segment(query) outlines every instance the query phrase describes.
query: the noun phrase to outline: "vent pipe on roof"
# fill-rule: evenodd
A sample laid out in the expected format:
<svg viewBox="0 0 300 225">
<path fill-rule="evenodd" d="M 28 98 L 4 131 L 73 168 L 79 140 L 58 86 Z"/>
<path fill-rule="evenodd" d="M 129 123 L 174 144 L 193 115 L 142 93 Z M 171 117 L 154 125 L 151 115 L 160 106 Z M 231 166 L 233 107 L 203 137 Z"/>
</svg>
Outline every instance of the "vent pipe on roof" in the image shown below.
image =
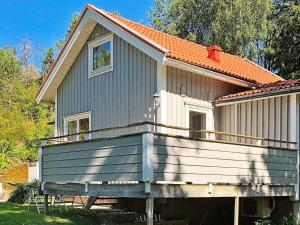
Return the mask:
<svg viewBox="0 0 300 225">
<path fill-rule="evenodd" d="M 208 58 L 218 63 L 220 63 L 220 53 L 222 50 L 222 48 L 216 45 L 212 45 L 212 46 L 207 47 L 208 54 Z"/>
</svg>

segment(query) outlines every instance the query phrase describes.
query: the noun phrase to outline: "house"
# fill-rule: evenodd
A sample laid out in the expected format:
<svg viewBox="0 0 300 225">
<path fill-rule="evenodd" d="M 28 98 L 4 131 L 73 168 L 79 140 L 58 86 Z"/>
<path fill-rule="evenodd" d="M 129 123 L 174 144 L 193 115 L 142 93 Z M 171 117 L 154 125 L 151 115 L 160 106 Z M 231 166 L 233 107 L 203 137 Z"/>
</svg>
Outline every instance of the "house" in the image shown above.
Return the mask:
<svg viewBox="0 0 300 225">
<path fill-rule="evenodd" d="M 236 225 L 245 218 L 270 216 L 275 208 L 270 206 L 276 202 L 277 207 L 286 208 L 293 206 L 295 220 L 299 222 L 298 202 L 299 198 L 299 172 L 298 157 L 299 127 L 299 80 L 285 80 L 246 59 L 225 53 L 217 46 L 206 47 L 160 32 L 89 5 L 83 11 L 77 24 L 37 93 L 36 101 L 55 103 L 55 132 L 54 137 L 43 140 L 39 151 L 40 179 L 45 195 L 52 194 L 99 196 L 131 199 L 146 199 L 145 207 L 148 225 L 153 224 L 154 198 L 166 202 L 195 201 L 204 211 L 197 212 L 199 217 L 204 217 L 209 200 L 224 201 L 224 212 L 229 212 L 228 218 Z M 287 202 L 290 206 L 283 206 L 280 202 Z M 224 218 L 218 214 L 214 218 Z"/>
</svg>

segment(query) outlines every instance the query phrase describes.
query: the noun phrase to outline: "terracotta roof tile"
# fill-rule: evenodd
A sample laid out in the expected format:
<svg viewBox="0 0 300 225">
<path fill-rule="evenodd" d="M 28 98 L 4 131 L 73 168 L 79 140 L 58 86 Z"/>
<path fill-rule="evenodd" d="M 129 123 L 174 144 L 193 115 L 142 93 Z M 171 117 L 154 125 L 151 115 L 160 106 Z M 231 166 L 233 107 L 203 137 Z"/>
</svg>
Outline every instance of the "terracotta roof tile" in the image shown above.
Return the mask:
<svg viewBox="0 0 300 225">
<path fill-rule="evenodd" d="M 168 54 L 167 57 L 184 62 L 208 69 L 216 71 L 230 75 L 234 77 L 239 78 L 244 80 L 262 84 L 273 82 L 280 80 L 280 78 L 269 71 L 246 59 L 236 56 L 221 52 L 221 59 L 220 63 L 216 63 L 216 62 L 208 58 L 207 47 L 161 32 L 137 23 L 109 13 L 107 14 L 128 27 L 134 30 L 138 33 L 144 36 L 158 44 L 168 50 Z"/>
<path fill-rule="evenodd" d="M 157 49 L 161 51 L 163 50 L 167 50 L 166 57 L 181 61 L 190 64 L 211 70 L 226 74 L 230 76 L 255 83 L 262 84 L 273 82 L 281 80 L 278 76 L 248 60 L 222 52 L 220 54 L 220 63 L 217 63 L 208 58 L 207 48 L 204 46 L 161 32 L 140 24 L 123 18 L 103 11 L 87 4 L 84 10 L 64 45 L 58 56 L 51 67 L 43 82 L 39 88 L 36 97 L 40 93 L 57 62 L 65 48 L 86 11 L 89 9 L 109 19 L 121 28 L 126 30 L 129 32 L 133 31 L 133 34 L 137 37 L 146 42 L 154 48 L 157 47 L 147 40 L 143 40 L 147 38 L 161 47 Z"/>
<path fill-rule="evenodd" d="M 267 94 L 290 88 L 293 87 L 300 86 L 300 79 L 296 79 L 298 80 L 291 80 L 272 82 L 274 83 L 263 84 L 257 87 L 256 89 L 250 90 L 245 91 L 232 94 L 220 97 L 215 101 L 222 101 L 231 100 L 237 98 L 245 97 L 249 97 L 253 95 L 260 94 Z"/>
</svg>

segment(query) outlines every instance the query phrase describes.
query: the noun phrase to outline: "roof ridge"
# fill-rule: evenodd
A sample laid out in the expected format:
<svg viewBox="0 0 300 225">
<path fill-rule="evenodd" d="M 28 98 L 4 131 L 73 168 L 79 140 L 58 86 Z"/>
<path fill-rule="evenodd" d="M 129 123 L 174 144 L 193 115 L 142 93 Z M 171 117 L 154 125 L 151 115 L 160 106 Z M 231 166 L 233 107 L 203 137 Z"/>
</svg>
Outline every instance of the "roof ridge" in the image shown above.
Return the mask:
<svg viewBox="0 0 300 225">
<path fill-rule="evenodd" d="M 178 40 L 192 44 L 199 47 L 205 48 L 209 47 L 202 44 L 196 43 L 183 38 L 178 37 L 174 35 L 158 30 L 155 29 L 146 25 L 133 21 L 127 18 L 121 17 L 123 16 L 116 15 L 112 13 L 108 12 L 105 11 L 105 12 L 111 16 L 116 17 L 120 19 L 134 24 L 138 26 L 140 26 L 155 32 L 158 33 L 165 35 Z M 282 78 L 276 74 L 275 74 L 268 70 L 262 67 L 256 63 L 248 59 L 241 56 L 235 55 L 227 52 L 221 51 L 220 53 L 228 56 L 233 57 L 244 60 L 251 63 L 252 64 L 257 67 L 264 70 L 273 76 L 274 76 L 282 80 Z M 103 11 L 105 10 L 101 10 Z"/>
<path fill-rule="evenodd" d="M 207 46 L 190 41 L 186 39 L 175 36 L 176 35 L 169 34 L 165 32 L 158 30 L 155 29 L 146 25 L 139 23 L 123 17 L 107 12 L 105 12 L 111 16 L 121 18 L 119 19 L 125 20 L 129 22 L 137 25 L 140 26 L 144 27 L 157 33 L 161 33 L 160 34 L 168 36 L 172 38 L 177 39 L 181 41 L 187 42 L 187 43 L 199 46 L 203 48 L 207 48 Z"/>
</svg>

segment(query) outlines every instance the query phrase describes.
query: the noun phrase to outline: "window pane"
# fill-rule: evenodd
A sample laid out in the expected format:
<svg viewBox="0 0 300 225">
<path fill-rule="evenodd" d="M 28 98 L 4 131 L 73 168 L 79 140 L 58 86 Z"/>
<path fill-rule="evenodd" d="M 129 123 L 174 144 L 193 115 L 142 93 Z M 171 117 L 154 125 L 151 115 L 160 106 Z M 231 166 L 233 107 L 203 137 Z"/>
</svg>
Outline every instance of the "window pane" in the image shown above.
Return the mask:
<svg viewBox="0 0 300 225">
<path fill-rule="evenodd" d="M 77 133 L 77 121 L 69 121 L 67 125 L 68 127 L 68 133 L 67 133 L 68 135 L 71 134 Z M 78 138 L 77 137 L 76 135 L 72 135 L 74 136 L 69 136 L 68 139 L 70 141 L 74 141 Z"/>
<path fill-rule="evenodd" d="M 98 46 L 93 48 L 93 70 L 99 69 L 106 66 L 110 65 L 110 56 L 111 52 L 110 45 L 110 41 L 108 41 Z"/>
<path fill-rule="evenodd" d="M 190 125 L 190 129 L 201 131 L 199 130 L 206 130 L 206 114 L 204 113 L 193 112 L 191 111 L 189 116 L 190 118 L 190 122 L 189 120 Z M 206 136 L 206 134 L 204 133 L 194 132 L 190 132 L 190 136 L 193 138 L 205 138 Z"/>
<path fill-rule="evenodd" d="M 79 131 L 80 133 L 89 131 L 89 118 L 87 118 L 79 120 Z M 89 135 L 90 134 L 80 134 L 79 140 L 80 138 L 80 140 L 84 140 L 88 139 Z"/>
</svg>

